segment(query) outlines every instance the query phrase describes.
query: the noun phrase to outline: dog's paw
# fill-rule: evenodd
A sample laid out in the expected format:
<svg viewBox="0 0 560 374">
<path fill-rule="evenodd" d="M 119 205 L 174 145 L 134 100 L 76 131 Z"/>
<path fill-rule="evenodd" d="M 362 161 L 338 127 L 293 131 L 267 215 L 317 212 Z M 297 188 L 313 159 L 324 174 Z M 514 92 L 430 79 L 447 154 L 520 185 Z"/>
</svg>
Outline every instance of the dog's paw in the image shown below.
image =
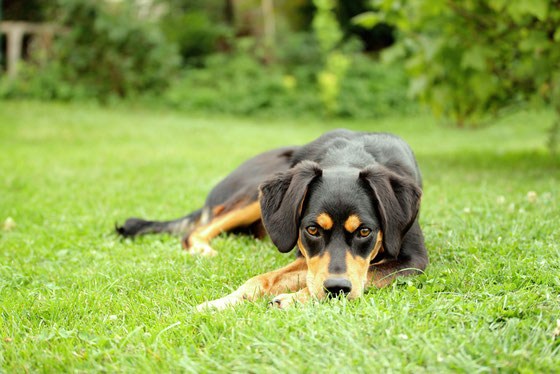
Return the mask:
<svg viewBox="0 0 560 374">
<path fill-rule="evenodd" d="M 192 255 L 196 255 L 206 257 L 212 257 L 217 256 L 218 252 L 208 245 L 203 243 L 197 242 L 196 242 L 187 249 L 187 253 L 191 254 Z"/>
<path fill-rule="evenodd" d="M 242 301 L 235 297 L 229 297 L 227 296 L 220 299 L 209 301 L 200 304 L 195 308 L 199 312 L 207 310 L 216 310 L 218 311 L 223 310 L 229 307 L 233 307 Z"/>
<path fill-rule="evenodd" d="M 294 306 L 298 301 L 297 293 L 291 293 L 287 294 L 281 294 L 277 296 L 271 301 L 269 303 L 269 307 L 272 308 L 276 308 L 284 310 Z"/>
</svg>

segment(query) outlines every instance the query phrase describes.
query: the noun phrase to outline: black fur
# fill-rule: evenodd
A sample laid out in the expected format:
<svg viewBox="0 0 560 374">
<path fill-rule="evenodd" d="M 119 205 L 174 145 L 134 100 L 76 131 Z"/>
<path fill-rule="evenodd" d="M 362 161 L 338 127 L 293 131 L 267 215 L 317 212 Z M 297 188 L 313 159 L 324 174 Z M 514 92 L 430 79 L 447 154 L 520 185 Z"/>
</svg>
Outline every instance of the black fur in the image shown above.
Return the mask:
<svg viewBox="0 0 560 374">
<path fill-rule="evenodd" d="M 370 166 L 360 172 L 360 178 L 366 181 L 372 189 L 376 202 L 376 206 L 380 216 L 382 230 L 384 234 L 383 239 L 384 248 L 388 259 L 396 259 L 399 253 L 404 237 L 416 219 L 419 211 L 422 191 L 418 185 L 409 177 L 402 177 L 390 171 L 382 166 Z"/>
<path fill-rule="evenodd" d="M 322 171 L 317 163 L 310 161 L 303 161 L 285 173 L 280 174 L 265 182 L 260 187 L 260 200 L 262 219 L 264 225 L 271 239 L 281 253 L 290 252 L 296 244 L 298 236 L 298 230 L 301 213 L 301 207 L 309 184 L 316 178 L 321 177 Z"/>
<path fill-rule="evenodd" d="M 150 221 L 139 218 L 128 218 L 122 226 L 115 225 L 115 228 L 118 234 L 124 237 L 133 237 L 140 235 L 151 233 L 163 233 L 176 234 L 182 232 L 181 227 L 187 226 L 188 223 L 195 222 L 199 219 L 202 213 L 202 208 L 184 217 L 175 220 L 165 221 Z"/>
<path fill-rule="evenodd" d="M 186 239 L 196 226 L 206 224 L 213 219 L 218 211 L 222 214 L 245 204 L 256 201 L 258 197 L 258 186 L 263 182 L 276 173 L 287 171 L 290 167 L 293 153 L 300 147 L 293 146 L 278 148 L 258 155 L 248 160 L 227 176 L 212 189 L 208 195 L 203 208 L 199 209 L 184 217 L 169 221 L 154 221 L 137 218 L 128 218 L 122 226 L 115 225 L 116 232 L 123 237 L 132 237 L 139 235 L 154 233 L 182 234 Z M 247 232 L 251 232 L 255 230 L 241 230 Z M 258 228 L 258 222 L 253 225 Z"/>
<path fill-rule="evenodd" d="M 304 146 L 293 146 L 280 148 L 257 155 L 240 166 L 214 187 L 207 197 L 204 207 L 178 220 L 161 222 L 132 218 L 116 229 L 121 236 L 133 236 L 146 233 L 179 231 L 188 236 L 190 231 L 185 223 L 193 222 L 197 225 L 205 225 L 216 216 L 260 200 L 262 224 L 280 252 L 288 252 L 293 249 L 304 228 L 314 220 L 321 211 L 328 211 L 340 227 L 349 214 L 359 214 L 364 220 L 363 224 L 372 229 L 373 235 L 365 241 L 356 242 L 346 233 L 337 229 L 325 235 L 324 243 L 309 249 L 312 253 L 328 250 L 334 260 L 331 271 L 343 268 L 344 257 L 337 248 L 352 248 L 353 255 L 367 257 L 374 243 L 374 234 L 381 229 L 383 233 L 383 251 L 374 259 L 374 263 L 382 260 L 393 261 L 393 266 L 385 265 L 388 271 L 396 268 L 394 262 L 402 267 L 413 266 L 423 269 L 427 263 L 427 255 L 421 230 L 417 219 L 422 191 L 422 181 L 420 172 L 412 150 L 404 140 L 394 134 L 360 132 L 341 129 L 328 132 Z M 249 227 L 261 227 L 261 221 L 253 222 Z M 302 235 L 302 240 L 309 244 L 311 239 Z"/>
<path fill-rule="evenodd" d="M 404 140 L 393 134 L 357 132 L 341 129 L 326 133 L 314 141 L 297 149 L 292 158 L 292 170 L 272 178 L 262 185 L 261 209 L 264 225 L 275 244 L 282 253 L 292 249 L 300 232 L 306 247 L 313 255 L 328 251 L 332 259 L 332 269 L 344 268 L 344 248 L 351 249 L 354 255 L 367 257 L 370 252 L 361 248 L 363 242 L 353 243 L 343 231 L 331 230 L 321 237 L 322 242 L 306 235 L 304 230 L 307 225 L 316 225 L 313 221 L 320 212 L 328 212 L 340 226 L 349 214 L 358 214 L 362 217 L 369 217 L 368 228 L 383 231 L 383 251 L 373 261 L 387 260 L 409 265 L 412 258 L 424 258 L 420 263 L 427 263 L 427 256 L 422 234 L 417 220 L 422 192 L 422 180 L 413 152 Z M 284 203 L 288 195 L 288 186 L 301 165 L 308 165 L 312 160 L 314 169 L 322 171 L 306 179 L 304 184 L 299 185 L 297 198 L 291 197 Z M 299 211 L 302 196 L 305 196 L 303 215 Z M 408 246 L 403 245 L 409 232 Z M 367 242 L 364 248 L 371 248 L 371 243 Z"/>
</svg>

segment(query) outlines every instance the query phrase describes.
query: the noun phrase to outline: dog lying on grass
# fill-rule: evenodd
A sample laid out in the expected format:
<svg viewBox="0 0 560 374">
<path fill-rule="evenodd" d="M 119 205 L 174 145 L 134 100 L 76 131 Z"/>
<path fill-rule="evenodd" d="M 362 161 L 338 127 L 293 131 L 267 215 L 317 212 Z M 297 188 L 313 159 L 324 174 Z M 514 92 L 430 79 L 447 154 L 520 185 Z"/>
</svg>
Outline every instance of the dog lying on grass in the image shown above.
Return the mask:
<svg viewBox="0 0 560 374">
<path fill-rule="evenodd" d="M 212 308 L 221 309 L 264 295 L 273 295 L 272 306 L 284 309 L 297 302 L 304 303 L 310 299 L 342 294 L 351 299 L 360 297 L 366 287 L 373 285 L 380 288 L 389 285 L 396 276 L 409 276 L 425 269 L 428 263 L 427 253 L 418 219 L 422 190 L 421 176 L 413 152 L 404 140 L 393 134 L 359 132 L 341 129 L 328 132 L 307 145 L 278 148 L 261 154 L 245 162 L 212 189 L 203 207 L 179 219 L 163 222 L 130 218 L 116 231 L 125 238 L 148 233 L 183 234 L 182 247 L 192 254 L 212 256 L 216 254 L 209 241 L 220 233 L 233 231 L 253 234 L 258 238 L 265 237 L 267 233 L 280 252 L 286 253 L 297 247 L 296 260 L 285 267 L 251 278 L 234 292 L 220 299 L 203 303 L 197 309 Z"/>
</svg>

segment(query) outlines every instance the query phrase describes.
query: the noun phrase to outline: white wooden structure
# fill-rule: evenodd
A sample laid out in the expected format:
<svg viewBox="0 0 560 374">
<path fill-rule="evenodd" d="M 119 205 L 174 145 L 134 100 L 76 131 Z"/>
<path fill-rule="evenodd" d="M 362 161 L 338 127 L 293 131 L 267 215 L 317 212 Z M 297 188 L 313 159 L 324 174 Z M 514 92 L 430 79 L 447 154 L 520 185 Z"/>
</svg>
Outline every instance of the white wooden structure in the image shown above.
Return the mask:
<svg viewBox="0 0 560 374">
<path fill-rule="evenodd" d="M 6 50 L 7 64 L 7 72 L 9 76 L 16 77 L 18 65 L 22 58 L 24 50 L 24 36 L 29 35 L 33 38 L 34 45 L 38 48 L 48 48 L 51 44 L 55 33 L 57 29 L 54 25 L 24 22 L 14 21 L 5 21 L 0 24 L 0 33 L 6 35 L 7 46 Z"/>
</svg>

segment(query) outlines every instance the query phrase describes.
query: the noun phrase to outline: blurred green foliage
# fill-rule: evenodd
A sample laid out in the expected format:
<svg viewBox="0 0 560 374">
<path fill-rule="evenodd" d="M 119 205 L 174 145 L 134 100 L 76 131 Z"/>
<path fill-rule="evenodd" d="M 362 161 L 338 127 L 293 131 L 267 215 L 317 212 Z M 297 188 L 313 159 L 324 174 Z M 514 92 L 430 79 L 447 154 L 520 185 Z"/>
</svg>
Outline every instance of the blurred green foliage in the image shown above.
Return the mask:
<svg viewBox="0 0 560 374">
<path fill-rule="evenodd" d="M 387 69 L 372 56 L 363 55 L 360 39 L 349 37 L 339 24 L 336 1 L 318 0 L 313 12 L 313 29 L 297 32 L 279 21 L 275 41 L 274 62 L 264 65 L 265 50 L 260 37 L 235 35 L 234 23 L 221 0 L 204 1 L 162 0 L 152 2 L 149 8 L 141 9 L 132 1 L 108 2 L 89 0 L 58 0 L 51 10 L 55 21 L 68 31 L 57 37 L 51 54 L 35 56 L 31 62 L 21 65 L 18 79 L 0 79 L 0 98 L 37 98 L 47 100 L 93 100 L 108 102 L 125 99 L 157 106 L 172 107 L 192 111 L 241 115 L 327 116 L 369 118 L 417 110 L 416 106 L 406 95 L 406 77 L 401 63 Z M 293 12 L 300 8 L 293 6 Z"/>
<path fill-rule="evenodd" d="M 167 15 L 161 23 L 162 30 L 165 34 L 169 42 L 175 43 L 179 49 L 183 63 L 188 64 L 203 64 L 203 57 L 204 57 L 216 51 L 218 42 L 221 39 L 226 40 L 230 38 L 231 31 L 227 26 L 220 24 L 216 25 L 208 14 L 201 10 L 196 10 L 188 13 L 171 13 Z"/>
<path fill-rule="evenodd" d="M 160 6 L 159 11 L 162 13 L 157 22 L 169 42 L 176 44 L 179 50 L 184 65 L 203 65 L 205 57 L 222 49 L 228 49 L 233 42 L 234 27 L 228 23 L 233 20 L 227 18 L 232 16 L 225 7 L 227 1 L 221 0 L 157 0 L 155 4 Z"/>
<path fill-rule="evenodd" d="M 64 67 L 65 80 L 85 85 L 92 90 L 95 96 L 113 95 L 124 97 L 145 90 L 160 91 L 164 89 L 178 68 L 179 60 L 175 46 L 167 41 L 158 28 L 134 16 L 134 10 L 128 2 L 122 2 L 119 8 L 108 12 L 103 3 L 93 0 L 59 0 L 64 11 L 60 21 L 68 30 L 57 43 L 57 59 Z"/>
<path fill-rule="evenodd" d="M 52 3 L 41 0 L 2 0 L 0 3 L 1 7 L 0 11 L 1 19 L 39 22 L 45 20 L 52 7 Z"/>
<path fill-rule="evenodd" d="M 463 0 L 358 0 L 354 2 L 335 0 L 301 0 L 275 3 L 274 58 L 262 43 L 268 36 L 263 35 L 261 1 L 249 0 L 241 4 L 231 0 L 155 0 L 151 2 L 75 0 L 57 0 L 42 8 L 35 18 L 59 23 L 66 31 L 57 37 L 51 53 L 36 56 L 21 68 L 18 79 L 0 78 L 0 98 L 23 97 L 70 100 L 92 99 L 104 102 L 124 99 L 145 100 L 157 105 L 212 112 L 246 115 L 266 114 L 335 116 L 364 118 L 417 110 L 410 97 L 416 97 L 431 107 L 436 114 L 452 119 L 460 125 L 484 123 L 488 117 L 513 104 L 554 107 L 560 112 L 560 0 Z M 551 144 L 557 142 L 560 122 L 551 131 Z M 395 37 L 398 42 L 380 53 L 386 65 L 380 64 L 377 51 L 393 43 Z"/>
<path fill-rule="evenodd" d="M 434 112 L 453 118 L 459 125 L 476 123 L 484 119 L 487 113 L 495 113 L 505 106 L 518 102 L 528 103 L 534 106 L 553 105 L 560 114 L 560 0 L 466 0 L 462 1 L 446 0 L 374 0 L 373 4 L 378 11 L 363 14 L 355 19 L 358 24 L 372 26 L 380 22 L 387 22 L 398 28 L 400 41 L 386 53 L 393 60 L 405 57 L 407 70 L 411 76 L 410 92 L 430 105 Z"/>
<path fill-rule="evenodd" d="M 278 64 L 270 66 L 263 65 L 246 53 L 240 52 L 232 54 L 216 54 L 208 58 L 204 67 L 185 70 L 181 78 L 174 81 L 164 97 L 158 99 L 176 108 L 198 112 L 213 112 L 239 115 L 284 116 L 329 116 L 363 118 L 372 118 L 398 113 L 413 113 L 419 109 L 406 95 L 407 78 L 402 65 L 387 67 L 362 54 L 351 54 L 348 58 L 352 65 L 340 85 L 336 111 L 327 111 L 318 93 L 322 89 L 317 85 L 317 64 L 304 64 L 293 67 Z"/>
<path fill-rule="evenodd" d="M 59 99 L 94 98 L 101 101 L 134 96 L 146 91 L 160 92 L 165 89 L 172 78 L 178 71 L 180 60 L 176 46 L 172 43 L 168 42 L 159 28 L 138 18 L 130 2 L 124 1 L 115 5 L 94 0 L 58 0 L 57 15 L 58 24 L 66 30 L 56 38 L 51 56 L 39 56 L 40 63 L 24 66 L 21 75 L 16 80 L 4 79 L 0 85 L 0 95 L 7 97 L 36 97 L 44 99 Z"/>
<path fill-rule="evenodd" d="M 334 11 L 336 3 L 334 0 L 314 0 L 313 2 L 317 9 L 313 22 L 313 27 L 317 36 L 322 52 L 326 55 L 323 69 L 319 72 L 317 78 L 320 90 L 318 95 L 329 113 L 334 113 L 338 108 L 338 99 L 340 92 L 340 85 L 350 65 L 350 59 L 340 50 L 339 45 L 343 36 L 342 31 L 336 19 Z"/>
</svg>

